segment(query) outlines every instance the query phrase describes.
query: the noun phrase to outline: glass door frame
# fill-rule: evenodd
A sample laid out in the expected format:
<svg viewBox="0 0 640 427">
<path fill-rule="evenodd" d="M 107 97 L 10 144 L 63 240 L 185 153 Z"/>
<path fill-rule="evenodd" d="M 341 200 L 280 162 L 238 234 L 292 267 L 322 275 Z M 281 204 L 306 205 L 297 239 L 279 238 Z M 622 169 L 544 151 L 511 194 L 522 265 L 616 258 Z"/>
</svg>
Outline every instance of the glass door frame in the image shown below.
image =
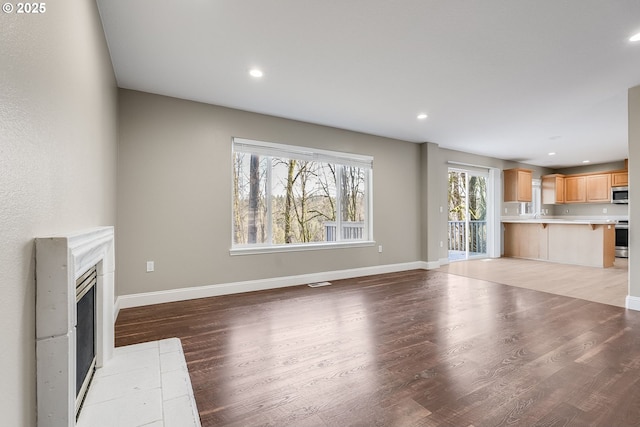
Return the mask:
<svg viewBox="0 0 640 427">
<path fill-rule="evenodd" d="M 494 178 L 490 169 L 469 168 L 464 166 L 449 166 L 447 172 L 447 183 L 451 172 L 465 173 L 465 181 L 464 185 L 465 191 L 465 211 L 464 215 L 465 221 L 465 237 L 464 235 L 465 245 L 464 258 L 460 259 L 454 259 L 450 258 L 449 239 L 448 235 L 447 259 L 451 262 L 467 260 L 488 258 L 492 253 L 492 249 L 495 243 L 492 237 L 492 233 L 494 213 Z M 486 232 L 485 235 L 485 251 L 481 253 L 474 253 L 474 255 L 470 255 L 470 236 L 471 232 L 470 227 L 469 202 L 469 181 L 472 176 L 484 178 L 485 182 L 485 202 L 486 206 L 485 221 Z M 447 199 L 449 196 L 450 187 L 447 190 Z M 446 221 L 450 222 L 448 216 Z"/>
</svg>

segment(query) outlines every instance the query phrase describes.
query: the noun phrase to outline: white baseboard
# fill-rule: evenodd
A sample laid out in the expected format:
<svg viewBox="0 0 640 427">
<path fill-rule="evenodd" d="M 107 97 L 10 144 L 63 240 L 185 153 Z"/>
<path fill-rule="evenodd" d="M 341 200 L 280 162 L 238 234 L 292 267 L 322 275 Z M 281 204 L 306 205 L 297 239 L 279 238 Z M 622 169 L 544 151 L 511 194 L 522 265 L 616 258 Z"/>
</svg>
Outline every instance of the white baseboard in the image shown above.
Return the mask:
<svg viewBox="0 0 640 427">
<path fill-rule="evenodd" d="M 423 268 L 428 270 L 440 268 L 441 264 L 439 261 L 429 261 L 427 262 L 423 262 L 423 263 L 425 266 Z"/>
<path fill-rule="evenodd" d="M 300 285 L 317 282 L 336 280 L 417 269 L 425 269 L 438 268 L 431 265 L 438 264 L 419 261 L 406 263 L 385 265 L 351 269 L 274 278 L 185 288 L 118 296 L 115 304 L 116 316 L 120 309 L 171 302 L 248 292 Z"/>
<path fill-rule="evenodd" d="M 117 319 L 120 309 L 120 298 L 118 297 L 115 302 L 114 305 L 114 324 L 117 320 Z"/>
<path fill-rule="evenodd" d="M 447 258 L 440 258 L 438 262 L 440 267 L 441 266 L 448 265 L 449 263 L 449 259 Z"/>
<path fill-rule="evenodd" d="M 640 311 L 640 297 L 638 297 L 629 295 L 626 297 L 626 301 L 625 305 L 627 309 L 636 310 L 636 311 Z"/>
</svg>

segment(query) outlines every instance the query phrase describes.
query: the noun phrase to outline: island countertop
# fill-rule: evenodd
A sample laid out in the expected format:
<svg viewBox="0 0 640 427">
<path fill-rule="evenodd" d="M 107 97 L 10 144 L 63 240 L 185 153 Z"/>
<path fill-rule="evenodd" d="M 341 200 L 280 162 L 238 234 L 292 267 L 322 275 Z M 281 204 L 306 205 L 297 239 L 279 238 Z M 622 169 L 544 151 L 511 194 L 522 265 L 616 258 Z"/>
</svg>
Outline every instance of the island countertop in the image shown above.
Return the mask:
<svg viewBox="0 0 640 427">
<path fill-rule="evenodd" d="M 609 218 L 600 218 L 578 217 L 550 217 L 543 216 L 539 217 L 502 217 L 500 222 L 507 223 L 520 223 L 543 224 L 578 224 L 597 225 L 616 224 L 619 219 Z"/>
</svg>

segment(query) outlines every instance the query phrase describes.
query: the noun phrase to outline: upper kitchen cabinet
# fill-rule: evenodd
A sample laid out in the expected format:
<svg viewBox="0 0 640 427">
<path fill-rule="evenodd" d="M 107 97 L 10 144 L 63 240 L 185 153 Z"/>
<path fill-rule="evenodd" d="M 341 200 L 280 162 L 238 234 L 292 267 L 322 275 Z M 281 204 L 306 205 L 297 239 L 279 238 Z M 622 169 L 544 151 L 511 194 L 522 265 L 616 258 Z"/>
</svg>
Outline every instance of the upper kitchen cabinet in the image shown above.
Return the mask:
<svg viewBox="0 0 640 427">
<path fill-rule="evenodd" d="M 586 175 L 586 199 L 587 203 L 610 203 L 611 193 L 611 181 L 612 175 L 609 173 Z"/>
<path fill-rule="evenodd" d="M 570 175 L 565 177 L 565 203 L 610 203 L 611 179 L 611 173 L 603 173 L 601 174 L 577 175 Z"/>
<path fill-rule="evenodd" d="M 504 176 L 504 202 L 532 202 L 532 171 L 527 169 L 517 168 L 512 169 L 503 170 Z"/>
<path fill-rule="evenodd" d="M 561 174 L 554 174 L 550 175 L 542 176 L 542 204 L 561 204 L 565 203 L 565 176 Z"/>
<path fill-rule="evenodd" d="M 564 180 L 565 189 L 564 196 L 565 203 L 586 203 L 586 176 L 566 176 Z"/>
<path fill-rule="evenodd" d="M 611 175 L 611 186 L 628 186 L 628 171 L 621 171 L 617 172 L 613 172 Z"/>
</svg>

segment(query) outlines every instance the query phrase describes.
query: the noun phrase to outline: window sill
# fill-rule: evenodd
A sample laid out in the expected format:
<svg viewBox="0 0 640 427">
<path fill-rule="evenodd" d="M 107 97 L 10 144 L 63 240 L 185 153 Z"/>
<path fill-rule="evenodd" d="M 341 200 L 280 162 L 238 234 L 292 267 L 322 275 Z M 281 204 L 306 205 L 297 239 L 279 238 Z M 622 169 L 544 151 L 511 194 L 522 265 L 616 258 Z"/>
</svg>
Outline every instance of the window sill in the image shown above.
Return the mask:
<svg viewBox="0 0 640 427">
<path fill-rule="evenodd" d="M 243 247 L 233 248 L 230 249 L 230 256 L 259 254 L 309 251 L 329 249 L 357 248 L 362 247 L 370 247 L 375 246 L 376 242 L 374 241 L 347 241 L 349 242 L 325 243 L 318 243 L 296 244 L 272 246 Z"/>
</svg>

